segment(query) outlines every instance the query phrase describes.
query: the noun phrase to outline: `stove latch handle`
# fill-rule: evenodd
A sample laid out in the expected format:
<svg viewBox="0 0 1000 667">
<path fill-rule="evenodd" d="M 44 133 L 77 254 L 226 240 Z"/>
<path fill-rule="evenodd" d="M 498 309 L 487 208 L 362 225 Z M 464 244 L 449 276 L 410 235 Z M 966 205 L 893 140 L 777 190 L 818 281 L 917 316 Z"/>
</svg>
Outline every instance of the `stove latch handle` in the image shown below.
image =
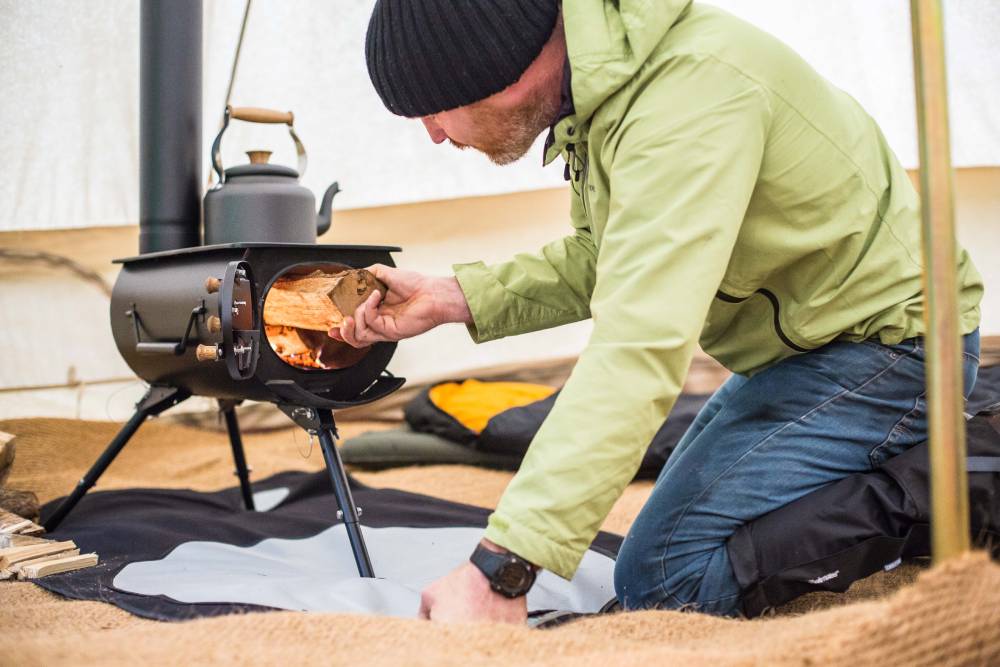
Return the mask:
<svg viewBox="0 0 1000 667">
<path fill-rule="evenodd" d="M 197 320 L 208 311 L 203 300 L 199 305 L 192 310 L 188 320 L 184 335 L 180 341 L 160 342 L 142 341 L 141 333 L 143 326 L 139 312 L 135 304 L 131 304 L 130 310 L 126 311 L 126 315 L 132 319 L 134 331 L 136 351 L 142 354 L 172 354 L 179 357 L 184 354 L 190 344 L 192 333 L 195 329 Z"/>
</svg>

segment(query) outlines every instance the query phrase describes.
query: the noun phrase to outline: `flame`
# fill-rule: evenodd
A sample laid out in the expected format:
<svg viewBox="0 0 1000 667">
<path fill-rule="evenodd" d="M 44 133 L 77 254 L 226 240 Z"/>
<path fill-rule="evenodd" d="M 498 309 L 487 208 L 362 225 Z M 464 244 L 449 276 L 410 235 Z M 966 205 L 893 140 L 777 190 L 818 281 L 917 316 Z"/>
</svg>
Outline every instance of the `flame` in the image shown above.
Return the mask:
<svg viewBox="0 0 1000 667">
<path fill-rule="evenodd" d="M 319 358 L 322 348 L 309 346 L 302 338 L 298 329 L 292 327 L 265 325 L 265 334 L 272 349 L 284 362 L 296 367 L 314 369 L 329 369 L 326 365 L 321 362 Z"/>
</svg>

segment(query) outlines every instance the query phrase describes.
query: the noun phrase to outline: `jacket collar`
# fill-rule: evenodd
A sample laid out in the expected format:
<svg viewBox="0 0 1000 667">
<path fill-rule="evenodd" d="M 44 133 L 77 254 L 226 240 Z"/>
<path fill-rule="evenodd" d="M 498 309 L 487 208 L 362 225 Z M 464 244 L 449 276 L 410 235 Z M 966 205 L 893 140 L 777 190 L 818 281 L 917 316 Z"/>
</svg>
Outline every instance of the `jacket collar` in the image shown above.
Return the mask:
<svg viewBox="0 0 1000 667">
<path fill-rule="evenodd" d="M 553 151 L 550 157 L 550 151 L 556 144 L 557 129 L 561 125 L 565 125 L 564 120 L 573 116 L 575 112 L 571 85 L 572 81 L 572 72 L 568 56 L 567 56 L 564 64 L 561 93 L 561 101 L 558 114 L 548 133 L 543 150 L 543 167 L 551 162 L 559 151 Z"/>
</svg>

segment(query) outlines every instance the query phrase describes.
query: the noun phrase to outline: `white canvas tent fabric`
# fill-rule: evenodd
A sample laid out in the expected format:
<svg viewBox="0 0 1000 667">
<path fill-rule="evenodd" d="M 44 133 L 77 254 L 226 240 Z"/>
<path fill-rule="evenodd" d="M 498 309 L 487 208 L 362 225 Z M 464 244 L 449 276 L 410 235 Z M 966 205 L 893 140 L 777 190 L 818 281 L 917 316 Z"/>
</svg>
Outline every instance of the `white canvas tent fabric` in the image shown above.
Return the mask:
<svg viewBox="0 0 1000 667">
<path fill-rule="evenodd" d="M 0 146 L 6 166 L 0 179 L 0 231 L 135 225 L 138 221 L 138 3 L 134 0 L 0 0 L 0 91 Z M 516 166 L 497 168 L 480 155 L 430 143 L 419 123 L 398 118 L 385 111 L 369 83 L 363 57 L 364 35 L 373 0 L 254 0 L 232 102 L 292 110 L 311 159 L 304 185 L 318 193 L 336 178 L 344 189 L 334 205 L 341 210 L 563 186 L 561 165 L 540 168 L 540 146 Z M 0 417 L 47 415 L 123 420 L 144 389 L 117 354 L 106 315 L 107 299 L 95 286 L 41 264 L 0 261 L 0 310 L 21 324 L 0 330 Z M 785 40 L 829 79 L 855 96 L 879 122 L 906 167 L 917 166 L 908 6 L 906 0 L 710 0 Z M 371 242 L 402 243 L 405 251 L 396 259 L 409 269 L 445 274 L 454 261 L 502 261 L 518 251 L 533 250 L 567 230 L 562 205 L 539 213 L 533 206 L 568 195 L 563 189 L 505 198 L 502 212 L 486 222 L 475 217 L 487 205 L 470 199 L 449 203 L 470 213 L 469 224 L 438 226 L 432 219 L 395 221 L 413 208 L 364 213 L 365 219 L 412 230 L 405 242 L 381 228 Z M 946 0 L 953 156 L 959 168 L 1000 164 L 1000 42 L 1000 3 L 995 0 Z M 587 342 L 591 324 L 585 322 L 476 346 L 460 325 L 444 327 L 400 346 L 390 369 L 416 382 L 475 368 L 577 354 Z M 218 127 L 244 0 L 204 0 L 204 170 L 208 178 L 210 144 Z M 996 285 L 996 176 L 958 173 L 960 231 L 990 286 Z M 274 161 L 294 165 L 292 145 L 283 127 L 234 123 L 223 144 L 226 164 L 244 162 L 243 149 L 274 148 Z M 996 305 L 984 308 L 983 333 L 999 333 Z M 212 401 L 196 397 L 180 409 L 208 409 Z M 105 232 L 83 232 L 87 239 L 98 239 Z M 99 267 L 110 281 L 114 268 Z"/>
<path fill-rule="evenodd" d="M 131 0 L 48 1 L 0 0 L 0 85 L 6 101 L 0 108 L 0 154 L 5 155 L 5 178 L 0 180 L 0 231 L 136 224 L 138 216 L 138 3 Z M 364 35 L 372 2 L 254 0 L 233 98 L 235 104 L 295 110 L 297 127 L 310 153 L 310 166 L 303 183 L 319 193 L 334 178 L 345 188 L 337 206 L 352 208 L 552 187 L 561 184 L 561 168 L 541 169 L 538 150 L 515 167 L 495 168 L 479 155 L 430 144 L 419 123 L 394 117 L 385 111 L 368 81 L 363 54 Z M 888 139 L 908 168 L 917 164 L 908 7 L 902 0 L 718 0 L 714 2 L 783 38 L 832 81 L 854 95 L 881 124 Z M 994 0 L 952 0 L 945 3 L 955 164 L 960 167 L 1000 164 L 1000 117 L 990 111 L 1000 107 L 1000 5 Z M 236 0 L 205 0 L 204 144 L 207 179 L 208 149 L 219 122 L 244 3 Z M 292 148 L 282 128 L 235 124 L 223 150 L 227 164 L 245 162 L 241 150 L 263 147 L 275 149 L 274 161 L 294 164 Z"/>
</svg>

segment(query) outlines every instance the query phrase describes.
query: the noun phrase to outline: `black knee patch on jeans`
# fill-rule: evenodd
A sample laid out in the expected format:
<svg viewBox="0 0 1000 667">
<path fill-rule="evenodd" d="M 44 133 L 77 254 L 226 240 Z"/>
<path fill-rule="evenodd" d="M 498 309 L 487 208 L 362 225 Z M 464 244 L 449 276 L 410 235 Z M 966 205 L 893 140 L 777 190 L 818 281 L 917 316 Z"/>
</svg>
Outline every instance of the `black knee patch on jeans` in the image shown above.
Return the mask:
<svg viewBox="0 0 1000 667">
<path fill-rule="evenodd" d="M 930 514 L 928 445 L 923 443 L 887 461 L 875 471 L 851 475 L 741 527 L 727 540 L 727 550 L 743 595 L 742 610 L 751 618 L 813 590 L 844 592 L 853 582 L 881 570 L 891 570 L 905 559 L 930 556 Z M 991 550 L 994 557 L 1000 557 L 1000 471 L 969 472 L 970 512 L 973 543 Z M 1000 415 L 980 414 L 967 422 L 967 444 L 969 457 L 1000 458 Z"/>
</svg>

